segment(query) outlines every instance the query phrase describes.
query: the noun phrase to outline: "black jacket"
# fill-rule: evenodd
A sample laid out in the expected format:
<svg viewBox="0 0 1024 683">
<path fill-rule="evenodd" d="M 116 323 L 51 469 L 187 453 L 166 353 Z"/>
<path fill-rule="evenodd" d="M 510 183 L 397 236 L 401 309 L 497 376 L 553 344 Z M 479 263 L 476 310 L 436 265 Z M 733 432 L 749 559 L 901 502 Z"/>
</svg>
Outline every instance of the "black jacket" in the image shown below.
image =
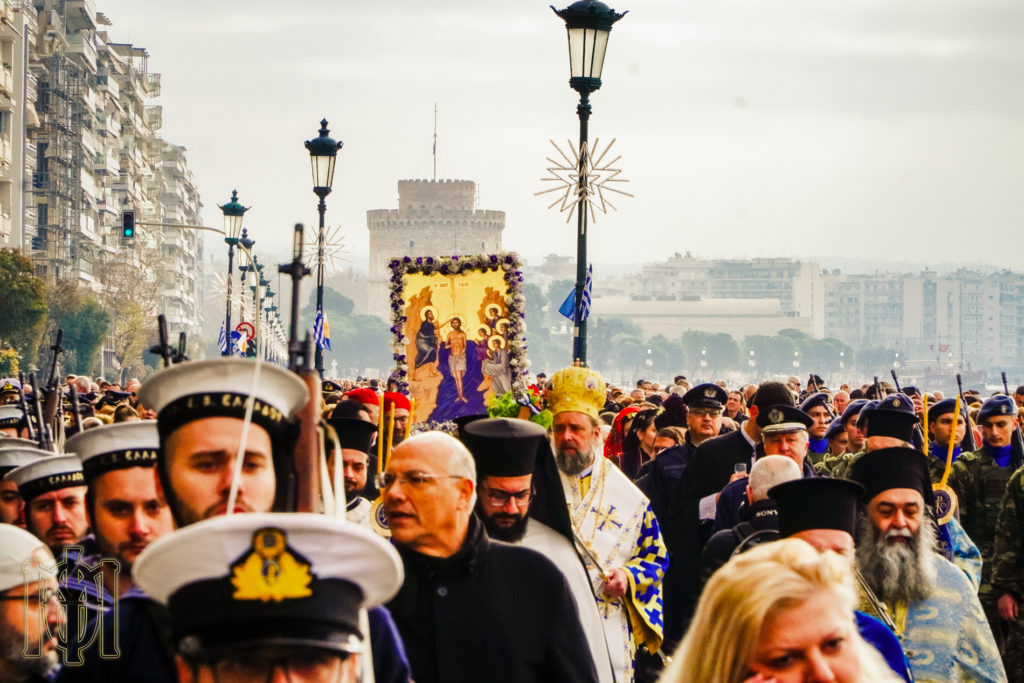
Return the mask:
<svg viewBox="0 0 1024 683">
<path fill-rule="evenodd" d="M 405 569 L 405 582 L 396 597 L 388 604 L 403 640 L 416 683 L 488 683 L 545 681 L 558 682 L 597 681 L 597 675 L 570 590 L 560 570 L 546 558 L 531 550 L 490 540 L 484 532 L 482 523 L 473 515 L 463 547 L 450 558 L 429 557 L 399 546 Z"/>
</svg>

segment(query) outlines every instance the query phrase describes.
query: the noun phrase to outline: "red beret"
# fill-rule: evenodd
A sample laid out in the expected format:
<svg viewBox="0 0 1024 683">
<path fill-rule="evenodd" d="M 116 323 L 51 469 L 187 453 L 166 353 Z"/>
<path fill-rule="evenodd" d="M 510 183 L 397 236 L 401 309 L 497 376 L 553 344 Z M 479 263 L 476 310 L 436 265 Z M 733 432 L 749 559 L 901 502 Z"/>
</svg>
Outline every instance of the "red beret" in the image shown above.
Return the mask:
<svg viewBox="0 0 1024 683">
<path fill-rule="evenodd" d="M 368 387 L 362 387 L 349 391 L 344 395 L 350 399 L 355 400 L 368 405 L 374 405 L 379 406 L 380 402 L 377 393 Z"/>
<path fill-rule="evenodd" d="M 383 406 L 385 411 L 391 410 L 392 406 L 398 409 L 410 410 L 410 403 L 408 397 L 402 394 L 395 392 L 385 392 L 383 396 Z"/>
</svg>

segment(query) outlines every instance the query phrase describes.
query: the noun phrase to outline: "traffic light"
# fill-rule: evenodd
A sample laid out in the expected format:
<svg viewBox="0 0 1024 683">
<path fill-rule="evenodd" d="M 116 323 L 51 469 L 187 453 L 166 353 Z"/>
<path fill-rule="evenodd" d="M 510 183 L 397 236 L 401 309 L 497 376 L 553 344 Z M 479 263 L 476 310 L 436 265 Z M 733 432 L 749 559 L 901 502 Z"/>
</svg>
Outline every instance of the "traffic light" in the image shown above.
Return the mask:
<svg viewBox="0 0 1024 683">
<path fill-rule="evenodd" d="M 121 215 L 122 229 L 122 237 L 127 240 L 134 239 L 136 234 L 135 227 L 135 214 L 134 210 L 124 210 Z"/>
</svg>

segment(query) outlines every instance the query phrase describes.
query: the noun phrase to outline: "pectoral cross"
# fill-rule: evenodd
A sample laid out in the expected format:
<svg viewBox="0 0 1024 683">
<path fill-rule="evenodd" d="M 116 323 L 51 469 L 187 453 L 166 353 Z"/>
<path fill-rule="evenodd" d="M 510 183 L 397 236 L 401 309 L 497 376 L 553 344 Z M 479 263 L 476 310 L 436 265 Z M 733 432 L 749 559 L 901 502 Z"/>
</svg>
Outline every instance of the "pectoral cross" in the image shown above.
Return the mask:
<svg viewBox="0 0 1024 683">
<path fill-rule="evenodd" d="M 615 505 L 609 505 L 607 511 L 601 511 L 594 507 L 591 508 L 591 512 L 593 512 L 599 521 L 596 527 L 598 531 L 604 531 L 606 524 L 611 524 L 620 529 L 622 528 L 622 524 L 616 520 L 614 515 L 615 509 Z"/>
</svg>

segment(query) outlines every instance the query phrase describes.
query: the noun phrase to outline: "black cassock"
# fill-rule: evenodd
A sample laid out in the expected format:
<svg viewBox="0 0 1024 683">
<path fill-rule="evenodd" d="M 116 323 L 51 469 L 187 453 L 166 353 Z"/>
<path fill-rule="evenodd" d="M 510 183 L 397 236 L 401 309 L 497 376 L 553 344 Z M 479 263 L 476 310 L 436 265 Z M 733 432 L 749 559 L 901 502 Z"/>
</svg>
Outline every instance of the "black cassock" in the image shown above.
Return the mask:
<svg viewBox="0 0 1024 683">
<path fill-rule="evenodd" d="M 405 581 L 398 595 L 388 604 L 406 647 L 414 681 L 418 683 L 504 683 L 598 681 L 572 594 L 560 570 L 550 560 L 531 550 L 490 540 L 484 532 L 482 523 L 473 515 L 463 548 L 449 558 L 430 557 L 399 547 L 405 569 Z"/>
</svg>

